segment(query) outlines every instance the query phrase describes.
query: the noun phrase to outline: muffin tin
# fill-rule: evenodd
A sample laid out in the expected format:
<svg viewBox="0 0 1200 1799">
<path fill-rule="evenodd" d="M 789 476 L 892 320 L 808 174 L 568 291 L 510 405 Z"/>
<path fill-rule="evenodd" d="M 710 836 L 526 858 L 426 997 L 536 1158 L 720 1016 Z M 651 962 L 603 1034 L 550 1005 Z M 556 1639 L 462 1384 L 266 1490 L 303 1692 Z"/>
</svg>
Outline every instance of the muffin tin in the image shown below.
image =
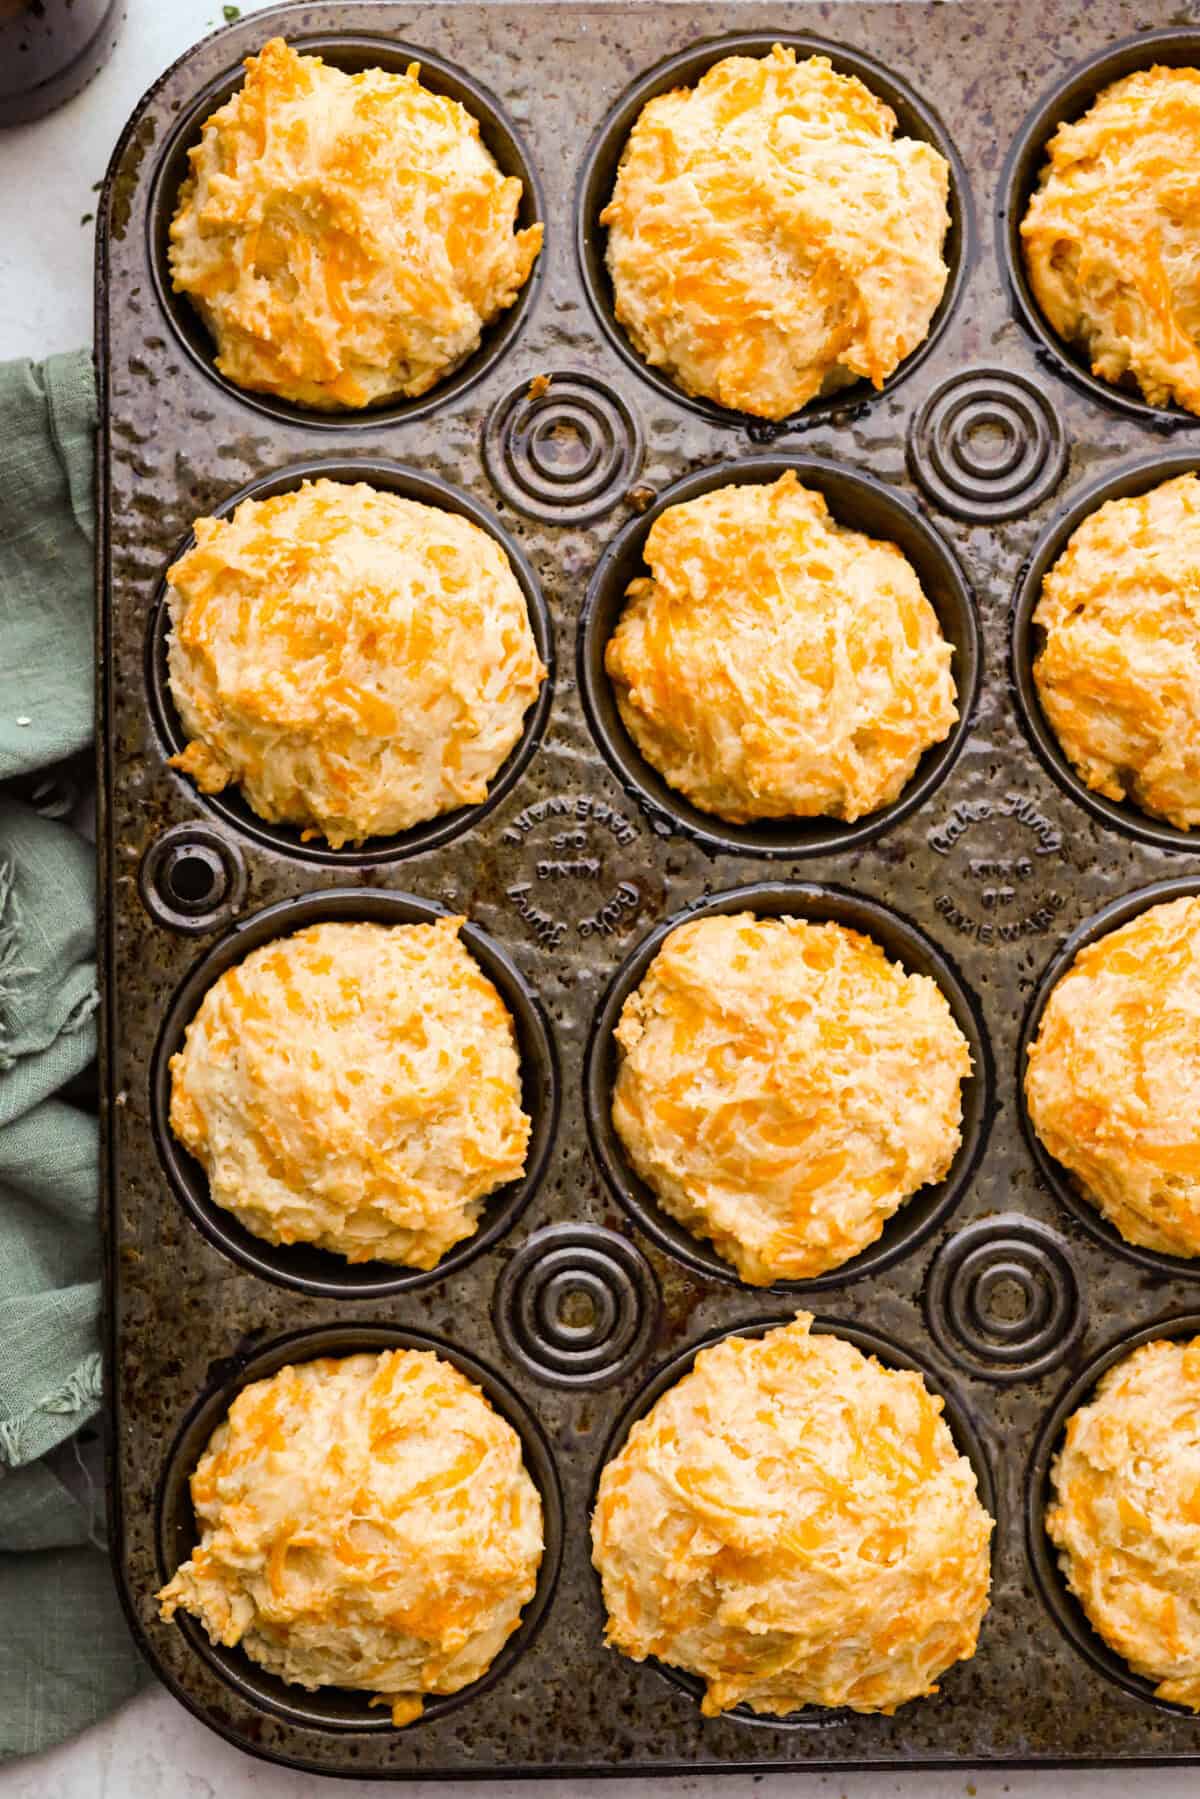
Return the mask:
<svg viewBox="0 0 1200 1799">
<path fill-rule="evenodd" d="M 300 1769 L 358 1777 L 1200 1760 L 1200 1721 L 1154 1695 L 1102 1647 L 1066 1592 L 1040 1526 L 1049 1463 L 1065 1418 L 1111 1356 L 1156 1331 L 1196 1331 L 1198 1265 L 1145 1255 L 1111 1235 L 1025 1136 L 1019 1059 L 1059 949 L 1176 884 L 1200 890 L 1200 845 L 1082 792 L 1047 739 L 1027 673 L 1035 583 L 1080 501 L 1189 466 L 1196 420 L 1099 387 L 1037 321 L 1012 252 L 1014 219 L 1050 126 L 1136 62 L 1200 60 L 1200 31 L 1143 32 L 1147 9 L 1128 0 L 965 0 L 965 4 L 395 5 L 388 0 L 257 13 L 188 52 L 141 102 L 116 149 L 100 213 L 97 340 L 102 393 L 99 568 L 100 854 L 110 1515 L 115 1575 L 139 1643 L 176 1696 L 235 1744 Z M 800 1306 L 889 1361 L 926 1372 L 995 1517 L 993 1598 L 975 1657 L 892 1718 L 838 1712 L 704 1719 L 686 1678 L 607 1652 L 586 1524 L 600 1466 L 655 1395 L 715 1334 L 763 1327 Z M 513 556 L 546 661 L 558 667 L 487 804 L 399 838 L 334 852 L 261 824 L 230 795 L 208 800 L 166 765 L 178 729 L 162 674 L 162 580 L 197 516 L 317 473 L 370 480 L 468 512 Z M 234 1391 L 292 1358 L 425 1342 L 465 1367 L 518 1429 L 547 1510 L 547 1550 L 535 1601 L 490 1674 L 400 1732 L 361 1695 L 283 1687 L 190 1624 L 162 1625 L 152 1596 L 193 1540 L 186 1476 Z M 938 974 L 974 1047 L 963 1150 L 947 1183 L 915 1198 L 869 1251 L 821 1281 L 756 1291 L 673 1226 L 629 1176 L 607 1121 L 611 1014 L 668 919 L 742 904 L 863 923 L 906 963 Z M 595 210 L 639 101 L 739 47 L 761 54 L 776 40 L 827 52 L 893 101 L 905 128 L 947 146 L 956 170 L 951 283 L 930 339 L 878 394 L 850 387 L 776 427 L 688 401 L 640 365 L 613 324 Z M 239 61 L 276 31 L 349 67 L 422 63 L 430 84 L 466 98 L 499 162 L 527 180 L 524 219 L 543 218 L 547 243 L 528 287 L 462 370 L 420 401 L 349 416 L 314 415 L 235 391 L 211 370 L 200 326 L 169 288 L 163 254 L 172 196 L 200 121 L 236 84 Z M 472 942 L 516 1014 L 537 1146 L 526 1178 L 489 1205 L 481 1232 L 430 1275 L 280 1250 L 236 1237 L 163 1127 L 165 1059 L 207 981 L 254 942 L 320 916 L 423 918 L 445 909 L 469 915 Z M 963 722 L 894 808 L 860 826 L 731 831 L 686 809 L 623 741 L 600 662 L 604 629 L 663 497 L 797 467 L 842 518 L 904 541 L 954 642 Z"/>
</svg>

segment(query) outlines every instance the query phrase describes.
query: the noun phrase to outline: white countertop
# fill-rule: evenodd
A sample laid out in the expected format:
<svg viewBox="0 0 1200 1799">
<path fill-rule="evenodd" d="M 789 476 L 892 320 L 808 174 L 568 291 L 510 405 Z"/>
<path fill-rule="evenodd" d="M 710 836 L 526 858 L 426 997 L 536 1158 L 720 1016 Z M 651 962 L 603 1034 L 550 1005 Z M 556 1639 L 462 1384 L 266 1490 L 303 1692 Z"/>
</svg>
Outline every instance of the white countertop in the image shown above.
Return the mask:
<svg viewBox="0 0 1200 1799">
<path fill-rule="evenodd" d="M 21 182 L 0 181 L 0 360 L 20 355 L 40 356 L 91 341 L 92 325 L 92 227 L 96 192 L 117 134 L 141 93 L 177 55 L 221 21 L 218 0 L 130 0 L 128 22 L 113 61 L 80 97 L 45 121 L 0 135 L 0 170 L 21 168 Z M 208 1731 L 157 1687 L 59 1751 L 0 1770 L 0 1799 L 292 1799 L 336 1786 L 250 1759 Z M 357 1783 L 354 1792 L 382 1797 L 403 1791 L 427 1799 L 512 1799 L 518 1792 L 528 1799 L 651 1799 L 708 1794 L 717 1799 L 904 1799 L 993 1799 L 1008 1793 L 1042 1799 L 1086 1799 L 1097 1792 L 1113 1795 L 1135 1778 L 1140 1799 L 1192 1799 L 1198 1786 L 1196 1772 L 1145 1769 L 1137 1773 L 931 1773 L 855 1775 L 706 1776 L 650 1783 L 644 1779 L 586 1782 Z M 256 10 L 265 0 L 242 0 L 242 12 Z"/>
</svg>

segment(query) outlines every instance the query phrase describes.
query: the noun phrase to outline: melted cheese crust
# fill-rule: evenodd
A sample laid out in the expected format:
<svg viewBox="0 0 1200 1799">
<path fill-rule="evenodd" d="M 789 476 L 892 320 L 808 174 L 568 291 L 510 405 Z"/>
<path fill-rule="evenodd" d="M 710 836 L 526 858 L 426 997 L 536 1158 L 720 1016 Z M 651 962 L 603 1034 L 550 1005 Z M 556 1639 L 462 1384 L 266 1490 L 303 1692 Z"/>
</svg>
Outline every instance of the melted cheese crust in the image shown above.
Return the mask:
<svg viewBox="0 0 1200 1799">
<path fill-rule="evenodd" d="M 950 647 L 910 563 L 896 546 L 844 527 L 831 518 L 823 496 L 802 486 L 790 469 L 773 484 L 731 485 L 668 508 L 648 533 L 644 555 L 652 573 L 629 584 L 627 604 L 604 654 L 623 722 L 647 761 L 698 808 L 738 824 L 761 818 L 829 816 L 851 821 L 896 801 L 927 748 L 946 737 L 957 717 Z"/>
<path fill-rule="evenodd" d="M 961 1140 L 961 1083 L 972 1071 L 969 1049 L 936 982 L 889 961 L 879 944 L 836 923 L 812 924 L 798 918 L 760 918 L 744 914 L 697 919 L 672 931 L 624 1008 L 615 1035 L 620 1055 L 611 1117 L 634 1168 L 668 1213 L 715 1246 L 750 1284 L 808 1278 L 839 1266 L 877 1239 L 888 1218 L 920 1187 L 945 1177 Z"/>
<path fill-rule="evenodd" d="M 366 923 L 319 923 L 253 951 L 209 988 L 171 1064 L 170 1128 L 207 1172 L 212 1198 L 257 1236 L 273 1243 L 307 1242 L 357 1262 L 374 1259 L 431 1269 L 454 1244 L 474 1234 L 486 1196 L 523 1175 L 531 1124 L 521 1107 L 520 1067 L 513 1022 L 498 993 L 457 937 L 463 918 L 389 927 Z"/>
<path fill-rule="evenodd" d="M 1130 1243 L 1180 1256 L 1200 1255 L 1200 1148 L 1195 1129 L 1200 1110 L 1200 899 L 1186 897 L 1153 907 L 1082 950 L 1051 993 L 1025 1071 L 1025 1094 L 1031 1120 L 1047 1151 L 1070 1172 L 1081 1191 Z"/>
<path fill-rule="evenodd" d="M 1188 472 L 1142 495 L 1108 501 L 1081 524 L 1046 577 L 1033 621 L 1046 635 L 1033 667 L 1041 705 L 1071 763 L 1088 786 L 1116 801 L 1128 799 L 1185 831 L 1200 822 L 1200 480 Z"/>
<path fill-rule="evenodd" d="M 639 115 L 623 152 L 613 195 L 599 222 L 609 228 L 607 259 L 619 321 L 646 362 L 665 371 L 685 392 L 761 417 L 784 419 L 816 395 L 864 376 L 878 387 L 926 337 L 948 277 L 941 250 L 948 227 L 949 166 L 932 145 L 895 135 L 896 117 L 858 78 L 837 74 L 824 56 L 797 62 L 794 51 L 777 46 L 764 58 L 733 56 L 716 63 L 695 86 L 652 98 Z"/>
<path fill-rule="evenodd" d="M 199 1619 L 214 1644 L 237 1646 L 273 1675 L 311 1690 L 328 1685 L 372 1692 L 400 1727 L 421 1715 L 425 1694 L 451 1694 L 483 1675 L 520 1621 L 521 1610 L 534 1594 L 543 1545 L 541 1499 L 524 1466 L 518 1434 L 458 1370 L 429 1351 L 400 1350 L 291 1365 L 240 1392 L 190 1478 L 201 1543 L 157 1596 L 166 1621 L 180 1608 Z"/>
<path fill-rule="evenodd" d="M 246 83 L 204 123 L 170 229 L 169 261 L 175 290 L 190 295 L 217 343 L 217 368 L 240 387 L 320 409 L 358 408 L 391 398 L 420 396 L 477 349 L 483 327 L 515 302 L 542 245 L 542 225 L 513 230 L 523 191 L 519 178 L 504 178 L 480 138 L 478 121 L 459 103 L 423 87 L 416 62 L 402 76 L 371 68 L 351 76 L 274 38 L 246 62 Z"/>
<path fill-rule="evenodd" d="M 1047 1510 L 1046 1526 L 1067 1581 L 1097 1633 L 1139 1674 L 1155 1682 L 1158 1698 L 1200 1711 L 1200 1338 L 1187 1342 L 1161 1340 L 1142 1345 L 1103 1375 L 1093 1398 L 1068 1421 L 1064 1446 L 1051 1471 L 1056 1498 Z"/>
<path fill-rule="evenodd" d="M 1020 229 L 1032 292 L 1049 323 L 1061 337 L 1082 347 L 1096 376 L 1114 383 L 1131 376 L 1151 405 L 1175 404 L 1200 413 L 1200 220 L 1192 172 L 1200 159 L 1200 70 L 1157 66 L 1128 76 L 1104 89 L 1082 119 L 1061 124 L 1047 147 L 1047 162 Z"/>
<path fill-rule="evenodd" d="M 709 1717 L 743 1702 L 759 1713 L 783 1714 L 808 1704 L 890 1713 L 907 1700 L 937 1691 L 935 1681 L 953 1662 L 972 1656 L 987 1603 L 991 1521 L 977 1497 L 975 1477 L 918 1373 L 888 1369 L 838 1337 L 808 1334 L 812 1318 L 802 1311 L 793 1323 L 757 1339 L 728 1338 L 698 1354 L 693 1370 L 658 1400 L 602 1474 L 592 1526 L 593 1560 L 602 1578 L 609 1643 L 638 1661 L 651 1655 L 703 1678 L 708 1689 L 701 1708 Z"/>
<path fill-rule="evenodd" d="M 458 514 L 369 487 L 321 479 L 264 501 L 245 500 L 230 519 L 197 519 L 194 545 L 168 572 L 170 687 L 190 743 L 172 762 L 211 794 L 235 782 L 260 818 L 299 825 L 334 846 L 400 830 L 487 798 L 488 784 L 521 736 L 524 716 L 545 678 L 523 595 L 504 550 L 488 533 Z"/>
</svg>

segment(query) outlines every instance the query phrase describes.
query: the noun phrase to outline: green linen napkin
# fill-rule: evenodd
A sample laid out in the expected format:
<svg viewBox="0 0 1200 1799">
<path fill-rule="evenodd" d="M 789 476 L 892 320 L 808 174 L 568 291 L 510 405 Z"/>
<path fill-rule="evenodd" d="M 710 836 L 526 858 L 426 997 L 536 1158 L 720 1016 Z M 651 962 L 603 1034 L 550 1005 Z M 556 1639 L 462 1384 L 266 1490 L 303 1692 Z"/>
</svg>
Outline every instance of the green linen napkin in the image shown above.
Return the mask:
<svg viewBox="0 0 1200 1799">
<path fill-rule="evenodd" d="M 88 1453 L 65 1441 L 93 1416 L 100 1402 L 97 1124 L 93 1116 L 57 1096 L 94 1058 L 96 1043 L 94 865 L 91 847 L 69 825 L 48 820 L 12 796 L 0 790 L 0 1760 L 45 1749 L 101 1717 L 135 1689 L 142 1668 L 123 1619 L 103 1550 L 101 1506 Z M 90 355 L 81 351 L 37 366 L 25 361 L 0 366 L 0 782 L 31 774 L 84 749 L 91 736 L 93 705 L 92 592 L 94 381 Z"/>
</svg>

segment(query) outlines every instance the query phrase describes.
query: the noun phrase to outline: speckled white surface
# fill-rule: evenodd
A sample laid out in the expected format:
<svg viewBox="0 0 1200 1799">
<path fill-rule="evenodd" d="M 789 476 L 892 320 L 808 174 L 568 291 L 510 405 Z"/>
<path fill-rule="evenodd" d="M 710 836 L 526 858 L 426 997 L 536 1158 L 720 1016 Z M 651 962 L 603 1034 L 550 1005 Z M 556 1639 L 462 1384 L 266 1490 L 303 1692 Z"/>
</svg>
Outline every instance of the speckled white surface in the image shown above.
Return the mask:
<svg viewBox="0 0 1200 1799">
<path fill-rule="evenodd" d="M 92 325 L 92 227 L 95 193 L 117 134 L 140 94 L 177 55 L 221 21 L 216 0 L 130 0 L 128 21 L 116 57 L 85 93 L 49 120 L 0 135 L 0 174 L 21 170 L 21 181 L 0 180 L 0 358 L 47 353 L 90 341 Z M 108 1721 L 53 1753 L 0 1770 L 0 1799 L 286 1799 L 339 1788 L 319 1777 L 297 1774 L 251 1760 L 210 1733 L 161 1689 L 149 1690 Z M 1095 1793 L 1116 1795 L 1134 1779 L 1141 1799 L 1193 1799 L 1199 1778 L 1195 1772 L 1145 1769 L 1135 1775 L 1002 1772 L 978 1774 L 706 1776 L 652 1783 L 639 1780 L 390 1784 L 358 1783 L 349 1789 L 367 1799 L 404 1791 L 422 1799 L 463 1799 L 486 1792 L 488 1798 L 571 1799 L 586 1793 L 605 1799 L 667 1799 L 706 1795 L 721 1799 L 927 1799 L 996 1799 L 1008 1793 L 1042 1799 L 1082 1799 Z M 243 0 L 242 12 L 256 10 L 265 0 Z"/>
</svg>

